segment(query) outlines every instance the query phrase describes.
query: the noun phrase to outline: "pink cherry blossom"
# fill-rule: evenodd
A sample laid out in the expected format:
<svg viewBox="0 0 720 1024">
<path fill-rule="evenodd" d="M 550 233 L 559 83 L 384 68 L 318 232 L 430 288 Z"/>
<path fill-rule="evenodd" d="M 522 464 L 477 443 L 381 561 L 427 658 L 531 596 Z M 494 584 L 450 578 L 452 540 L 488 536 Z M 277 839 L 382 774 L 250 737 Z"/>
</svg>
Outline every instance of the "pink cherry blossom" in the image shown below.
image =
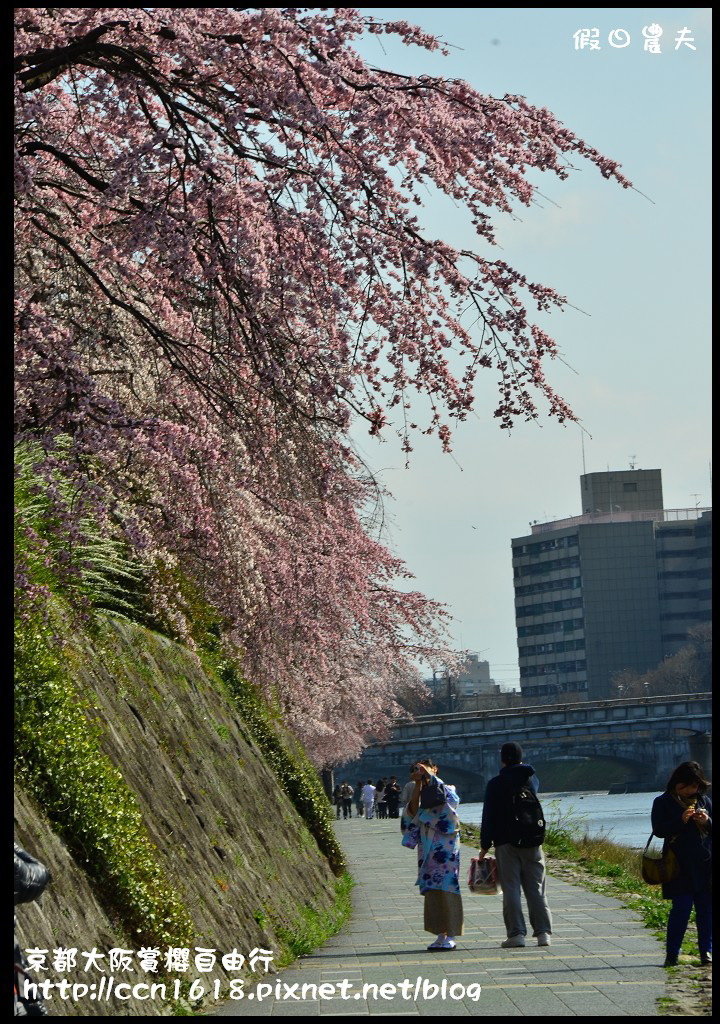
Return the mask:
<svg viewBox="0 0 720 1024">
<path fill-rule="evenodd" d="M 40 441 L 47 455 L 41 472 L 70 475 L 110 531 L 121 535 L 146 569 L 155 612 L 179 637 L 189 638 L 188 611 L 171 579 L 179 566 L 223 617 L 226 641 L 241 656 L 246 672 L 276 700 L 319 764 L 350 758 L 393 719 L 396 693 L 417 679 L 417 658 L 441 658 L 444 612 L 439 605 L 407 589 L 408 572 L 382 543 L 381 489 L 351 449 L 349 426 L 364 419 L 371 435 L 399 426 L 405 451 L 412 450 L 412 432 L 432 433 L 449 452 L 452 427 L 473 409 L 476 375 L 494 371 L 500 388 L 495 413 L 502 428 L 545 412 L 563 421 L 574 416 L 544 376 L 555 345 L 531 320 L 531 311 L 563 306 L 562 296 L 487 255 L 494 240 L 492 213 L 533 201 L 530 169 L 568 178 L 580 158 L 627 188 L 617 166 L 522 96 L 484 97 L 462 81 L 400 74 L 366 64 L 352 47 L 363 32 L 396 34 L 407 44 L 438 50 L 440 42 L 405 22 L 382 24 L 352 9 L 70 9 L 16 8 L 16 418 L 18 439 Z M 428 183 L 466 209 L 478 236 L 477 251 L 458 251 L 426 232 L 419 215 Z M 476 326 L 461 317 L 470 306 Z"/>
</svg>

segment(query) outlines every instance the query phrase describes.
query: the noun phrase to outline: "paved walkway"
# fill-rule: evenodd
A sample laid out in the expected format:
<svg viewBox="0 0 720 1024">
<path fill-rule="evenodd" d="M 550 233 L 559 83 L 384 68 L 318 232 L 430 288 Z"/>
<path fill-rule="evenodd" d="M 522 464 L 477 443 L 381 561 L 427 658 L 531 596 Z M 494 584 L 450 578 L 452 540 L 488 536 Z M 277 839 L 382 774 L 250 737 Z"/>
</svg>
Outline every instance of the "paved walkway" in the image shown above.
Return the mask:
<svg viewBox="0 0 720 1024">
<path fill-rule="evenodd" d="M 356 886 L 353 892 L 353 916 L 344 929 L 321 949 L 265 980 L 274 990 L 260 1002 L 249 987 L 246 999 L 227 1004 L 210 1015 L 247 1016 L 383 1015 L 558 1016 L 657 1016 L 656 999 L 664 993 L 663 948 L 642 923 L 616 900 L 549 877 L 548 894 L 554 929 L 551 948 L 538 948 L 529 936 L 526 948 L 505 950 L 499 946 L 505 936 L 500 896 L 470 895 L 465 882 L 469 860 L 476 851 L 463 846 L 461 873 L 466 931 L 453 952 L 432 953 L 425 950 L 432 937 L 422 929 L 423 903 L 416 887 L 416 855 L 400 845 L 399 821 L 354 819 L 336 822 L 337 835 L 347 855 Z M 315 986 L 326 985 L 322 993 L 306 987 L 305 999 L 297 1000 L 303 985 Z M 385 990 L 392 998 L 382 998 L 381 985 L 391 983 Z M 361 991 L 367 983 L 379 986 L 376 990 Z"/>
</svg>

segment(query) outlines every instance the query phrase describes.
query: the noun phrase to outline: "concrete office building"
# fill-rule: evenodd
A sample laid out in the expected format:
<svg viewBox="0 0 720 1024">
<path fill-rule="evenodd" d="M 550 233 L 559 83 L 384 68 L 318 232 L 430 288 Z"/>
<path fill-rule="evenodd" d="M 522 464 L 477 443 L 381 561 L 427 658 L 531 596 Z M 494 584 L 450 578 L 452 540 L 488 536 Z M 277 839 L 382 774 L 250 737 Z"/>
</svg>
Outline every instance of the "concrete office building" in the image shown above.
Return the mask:
<svg viewBox="0 0 720 1024">
<path fill-rule="evenodd" d="M 462 668 L 455 677 L 457 692 L 459 697 L 471 697 L 481 694 L 492 694 L 498 692 L 499 687 L 491 677 L 489 663 L 485 660 L 480 660 L 478 654 L 469 653 Z"/>
<path fill-rule="evenodd" d="M 524 698 L 555 696 L 562 700 L 592 700 L 614 697 L 612 676 L 623 669 L 641 672 L 652 668 L 686 644 L 688 628 L 711 620 L 711 509 L 664 510 L 660 469 L 586 474 L 580 478 L 582 516 L 532 526 L 532 534 L 512 540 L 512 547 L 521 692 Z"/>
<path fill-rule="evenodd" d="M 448 700 L 449 704 L 451 693 L 454 701 L 462 703 L 466 698 L 496 694 L 501 690 L 499 686 L 490 675 L 490 667 L 488 661 L 480 660 L 477 653 L 468 653 L 462 666 L 457 672 L 449 677 L 445 674 L 435 674 L 433 678 L 424 680 L 434 697 Z M 456 703 L 455 710 L 460 706 Z"/>
</svg>

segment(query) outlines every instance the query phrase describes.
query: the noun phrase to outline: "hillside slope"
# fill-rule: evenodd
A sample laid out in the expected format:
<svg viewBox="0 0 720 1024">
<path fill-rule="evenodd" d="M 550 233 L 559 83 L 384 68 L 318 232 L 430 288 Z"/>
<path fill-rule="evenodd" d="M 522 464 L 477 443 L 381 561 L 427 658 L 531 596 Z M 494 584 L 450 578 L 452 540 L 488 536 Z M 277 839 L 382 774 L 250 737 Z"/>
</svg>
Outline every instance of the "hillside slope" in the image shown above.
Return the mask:
<svg viewBox="0 0 720 1024">
<path fill-rule="evenodd" d="M 225 971 L 219 959 L 234 949 L 246 956 L 256 948 L 273 951 L 275 964 L 296 949 L 309 921 L 332 929 L 338 880 L 283 787 L 229 693 L 190 650 L 119 616 L 100 615 L 92 632 L 74 632 L 57 658 L 63 676 L 87 703 L 82 713 L 96 731 L 101 754 L 119 769 L 129 793 L 128 808 L 135 797 L 162 876 L 173 893 L 192 926 L 183 939 L 160 947 L 162 969 L 168 945 L 190 949 L 189 969 L 166 971 L 167 998 L 93 1001 L 90 997 L 48 1004 L 54 1015 L 148 1015 L 172 1013 L 173 978 L 187 983 L 198 977 L 209 992 L 215 981 L 226 992 L 231 978 L 253 979 L 264 969 Z M 63 813 L 62 800 L 53 799 L 49 763 L 39 772 L 25 771 L 21 755 L 15 819 L 16 839 L 52 869 L 54 879 L 40 903 L 17 908 L 22 946 L 48 950 L 49 965 L 56 949 L 78 949 L 76 969 L 36 972 L 41 978 L 98 984 L 102 975 L 98 968 L 85 973 L 83 951 L 119 948 L 134 951 L 149 944 L 143 926 L 129 930 L 137 920 L 116 896 L 104 891 L 97 853 L 83 858 L 83 841 Z M 136 955 L 130 961 L 135 971 L 111 970 L 105 956 L 105 973 L 130 984 L 164 980 L 141 969 Z M 200 972 L 194 965 L 195 947 L 217 951 L 218 962 L 210 973 Z M 122 843 L 122 806 L 117 821 L 108 820 L 102 839 L 111 842 L 114 829 Z M 86 796 L 92 814 L 94 777 L 89 773 Z M 27 695 L 19 706 L 21 716 L 29 714 Z M 41 723 L 48 710 L 32 706 Z M 312 774 L 300 763 L 297 779 Z M 148 934 L 161 934 L 150 920 Z M 293 750 L 293 744 L 285 737 L 284 750 Z M 64 743 L 63 735 L 53 740 L 55 747 Z M 50 742 L 41 733 L 38 744 Z"/>
</svg>

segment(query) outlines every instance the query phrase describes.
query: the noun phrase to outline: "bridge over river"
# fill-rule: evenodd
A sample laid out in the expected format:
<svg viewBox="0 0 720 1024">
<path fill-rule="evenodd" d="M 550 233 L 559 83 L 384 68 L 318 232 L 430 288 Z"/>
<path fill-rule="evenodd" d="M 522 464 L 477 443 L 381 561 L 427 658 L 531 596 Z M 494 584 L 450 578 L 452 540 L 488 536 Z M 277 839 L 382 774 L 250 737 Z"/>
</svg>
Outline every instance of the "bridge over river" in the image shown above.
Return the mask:
<svg viewBox="0 0 720 1024">
<path fill-rule="evenodd" d="M 711 755 L 711 693 L 702 693 L 523 707 L 416 717 L 397 726 L 388 742 L 370 745 L 359 760 L 336 768 L 335 779 L 356 780 L 396 775 L 402 785 L 407 779 L 410 763 L 424 754 L 432 755 L 462 792 L 464 800 L 482 800 L 487 780 L 498 772 L 500 746 L 509 739 L 521 743 L 527 761 L 535 765 L 542 781 L 548 774 L 554 779 L 563 778 L 562 767 L 585 760 L 599 765 L 596 784 L 581 788 L 607 788 L 607 778 L 621 774 L 630 788 L 638 790 L 662 790 L 674 766 L 685 760 L 698 760 L 710 773 Z M 603 763 L 614 768 L 612 773 L 602 771 Z M 552 785 L 553 789 L 578 788 L 567 785 Z M 543 781 L 543 790 L 551 788 Z"/>
</svg>

